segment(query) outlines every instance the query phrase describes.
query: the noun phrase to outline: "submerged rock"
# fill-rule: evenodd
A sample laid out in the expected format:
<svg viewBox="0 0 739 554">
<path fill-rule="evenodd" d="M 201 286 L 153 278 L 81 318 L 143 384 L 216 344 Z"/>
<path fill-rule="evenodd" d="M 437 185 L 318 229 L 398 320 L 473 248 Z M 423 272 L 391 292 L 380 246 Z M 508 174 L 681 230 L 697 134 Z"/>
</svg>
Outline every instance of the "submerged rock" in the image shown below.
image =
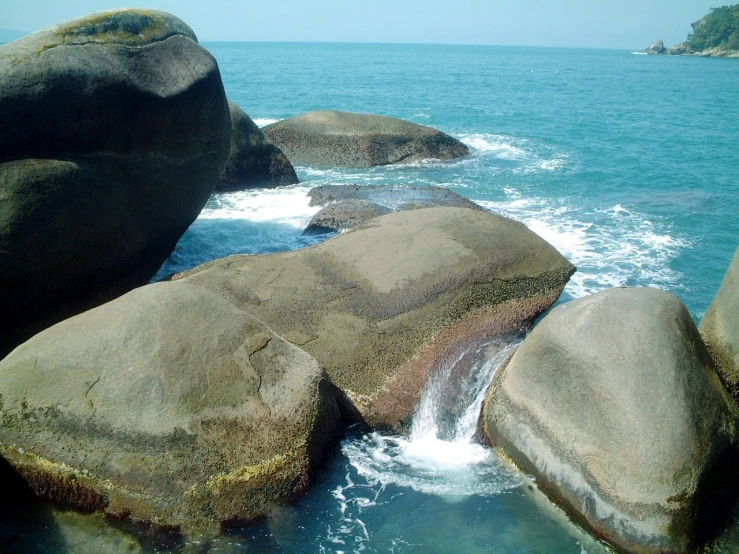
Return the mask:
<svg viewBox="0 0 739 554">
<path fill-rule="evenodd" d="M 392 213 L 392 209 L 377 203 L 357 200 L 349 200 L 328 205 L 319 211 L 311 220 L 303 232 L 303 234 L 311 235 L 327 233 L 350 229 L 381 215 Z"/>
<path fill-rule="evenodd" d="M 228 101 L 232 125 L 230 150 L 226 166 L 221 176 L 217 191 L 230 191 L 241 190 L 258 187 L 271 188 L 298 183 L 298 178 L 291 164 L 279 148 L 266 139 L 263 133 L 247 114 L 232 101 Z"/>
<path fill-rule="evenodd" d="M 520 332 L 556 300 L 574 269 L 555 249 L 520 223 L 484 211 L 458 208 L 430 208 L 384 215 L 317 246 L 299 251 L 253 256 L 233 256 L 207 263 L 173 278 L 210 288 L 268 325 L 286 339 L 310 352 L 326 370 L 334 384 L 345 392 L 369 424 L 395 427 L 407 421 L 417 404 L 428 373 L 453 358 L 476 340 Z"/>
<path fill-rule="evenodd" d="M 435 129 L 390 117 L 367 114 L 358 114 L 335 111 L 313 111 L 269 125 L 263 129 L 264 134 L 283 151 L 291 162 L 329 166 L 364 167 L 415 162 L 430 158 L 445 160 L 466 156 L 470 151 L 463 143 Z"/>
<path fill-rule="evenodd" d="M 522 470 L 534 475 L 539 486 L 595 534 L 623 551 L 645 553 L 692 551 L 719 526 L 736 497 L 736 418 L 690 315 L 678 298 L 657 289 L 611 289 L 555 307 L 532 331 L 506 365 L 498 371 L 489 390 L 483 415 L 484 431 L 495 446 L 503 450 Z"/>
<path fill-rule="evenodd" d="M 330 383 L 314 358 L 280 338 L 260 322 L 212 292 L 189 283 L 159 283 L 139 288 L 113 301 L 48 328 L 14 350 L 0 365 L 0 453 L 36 494 L 87 511 L 100 510 L 115 517 L 164 526 L 181 526 L 188 530 L 202 530 L 219 523 L 249 520 L 264 514 L 272 506 L 290 501 L 308 486 L 313 468 L 323 459 L 339 436 L 340 416 Z"/>
<path fill-rule="evenodd" d="M 230 123 L 224 91 L 216 61 L 197 41 L 190 28 L 174 16 L 159 11 L 126 9 L 98 13 L 44 29 L 0 48 L 0 292 L 0 356 L 40 328 L 147 282 L 167 257 L 214 190 L 228 153 Z"/>
<path fill-rule="evenodd" d="M 720 376 L 725 385 L 735 398 L 739 398 L 739 250 L 738 248 L 729 267 L 716 296 L 702 320 L 699 329 L 704 341 L 715 363 Z"/>
<path fill-rule="evenodd" d="M 304 234 L 316 234 L 350 229 L 375 217 L 396 211 L 400 211 L 430 207 L 461 207 L 482 210 L 481 206 L 445 188 L 407 185 L 325 185 L 311 189 L 308 194 L 310 198 L 310 206 L 326 206 L 311 219 L 305 230 Z"/>
</svg>

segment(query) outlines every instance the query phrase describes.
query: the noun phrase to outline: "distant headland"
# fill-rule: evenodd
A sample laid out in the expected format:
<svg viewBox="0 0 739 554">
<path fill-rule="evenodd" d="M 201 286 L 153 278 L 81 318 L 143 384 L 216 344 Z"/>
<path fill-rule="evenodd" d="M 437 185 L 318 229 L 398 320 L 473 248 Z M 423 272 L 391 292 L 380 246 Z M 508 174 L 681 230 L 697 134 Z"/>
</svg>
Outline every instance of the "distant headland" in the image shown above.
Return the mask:
<svg viewBox="0 0 739 554">
<path fill-rule="evenodd" d="M 712 8 L 710 13 L 698 21 L 692 24 L 693 31 L 685 42 L 666 48 L 660 39 L 642 52 L 647 54 L 660 55 L 686 55 L 708 57 L 718 57 L 739 58 L 739 4 L 731 6 L 725 6 L 717 8 Z"/>
</svg>

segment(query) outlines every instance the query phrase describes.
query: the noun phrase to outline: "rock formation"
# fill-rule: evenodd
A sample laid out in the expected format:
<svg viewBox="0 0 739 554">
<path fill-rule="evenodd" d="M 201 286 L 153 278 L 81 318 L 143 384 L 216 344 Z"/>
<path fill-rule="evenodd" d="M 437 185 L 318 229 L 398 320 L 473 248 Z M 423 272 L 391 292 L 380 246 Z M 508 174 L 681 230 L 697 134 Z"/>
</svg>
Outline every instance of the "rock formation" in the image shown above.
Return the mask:
<svg viewBox="0 0 739 554">
<path fill-rule="evenodd" d="M 211 262 L 174 277 L 213 290 L 240 308 L 260 319 L 285 339 L 307 350 L 325 368 L 333 383 L 345 392 L 370 425 L 396 427 L 408 421 L 416 405 L 428 373 L 477 339 L 520 332 L 556 300 L 574 269 L 555 249 L 520 223 L 480 210 L 460 208 L 428 208 L 383 215 L 313 248 L 269 255 L 233 256 Z"/>
<path fill-rule="evenodd" d="M 718 372 L 727 388 L 735 397 L 739 399 L 739 248 L 736 252 L 715 298 L 701 321 L 699 329 L 707 347 L 715 362 Z"/>
<path fill-rule="evenodd" d="M 124 9 L 98 13 L 45 29 L 0 48 L 0 312 L 0 355 L 43 327 L 147 282 L 167 257 L 214 190 L 228 153 L 230 121 L 219 70 L 213 57 L 197 44 L 195 34 L 178 18 L 158 11 Z"/>
<path fill-rule="evenodd" d="M 159 283 L 138 288 L 111 302 L 50 327 L 17 348 L 0 363 L 0 454 L 38 495 L 88 511 L 100 510 L 114 517 L 197 532 L 262 516 L 273 506 L 292 500 L 308 486 L 313 470 L 339 438 L 342 423 L 332 387 L 314 358 L 281 338 L 263 324 L 209 290 L 187 283 Z"/>
<path fill-rule="evenodd" d="M 263 130 L 264 134 L 281 149 L 292 163 L 311 164 L 327 166 L 364 167 L 415 162 L 430 158 L 445 160 L 466 156 L 470 151 L 463 143 L 435 129 L 394 118 L 384 116 L 333 111 L 314 111 L 287 119 L 267 126 Z"/>
<path fill-rule="evenodd" d="M 481 206 L 445 188 L 405 185 L 381 185 L 377 186 L 341 185 L 325 185 L 311 189 L 307 195 L 311 198 L 309 206 L 325 206 L 311 220 L 305 230 L 304 234 L 317 234 L 349 229 L 376 217 L 392 212 L 429 207 L 461 207 L 482 210 Z"/>
<path fill-rule="evenodd" d="M 230 150 L 226 166 L 221 176 L 217 191 L 232 191 L 259 187 L 266 188 L 271 188 L 298 183 L 298 179 L 293 167 L 281 151 L 267 139 L 259 128 L 244 111 L 232 102 L 228 102 L 232 125 Z"/>
<path fill-rule="evenodd" d="M 725 392 L 687 309 L 675 296 L 652 288 L 620 288 L 607 290 L 559 306 L 549 313 L 534 329 L 504 367 L 498 371 L 489 390 L 483 416 L 484 430 L 489 439 L 523 470 L 534 476 L 538 485 L 578 521 L 618 549 L 634 553 L 692 552 L 722 524 L 737 495 L 736 414 Z"/>
</svg>

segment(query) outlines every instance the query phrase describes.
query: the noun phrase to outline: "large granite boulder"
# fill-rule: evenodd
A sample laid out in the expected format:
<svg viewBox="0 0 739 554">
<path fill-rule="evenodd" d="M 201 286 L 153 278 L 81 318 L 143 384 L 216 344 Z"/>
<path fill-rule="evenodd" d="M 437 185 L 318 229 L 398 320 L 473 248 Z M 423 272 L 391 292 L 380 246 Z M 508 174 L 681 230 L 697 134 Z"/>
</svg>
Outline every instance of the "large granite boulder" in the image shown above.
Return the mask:
<svg viewBox="0 0 739 554">
<path fill-rule="evenodd" d="M 262 323 L 210 291 L 189 283 L 159 283 L 138 288 L 115 300 L 46 329 L 17 348 L 0 363 L 0 454 L 38 495 L 88 511 L 101 510 L 111 516 L 168 527 L 177 526 L 192 532 L 259 517 L 276 504 L 290 501 L 308 486 L 312 471 L 339 437 L 341 422 L 332 387 L 314 357 L 283 340 Z"/>
<path fill-rule="evenodd" d="M 350 229 L 375 217 L 396 211 L 400 211 L 430 207 L 460 207 L 483 210 L 481 206 L 445 188 L 408 185 L 324 185 L 311 189 L 308 194 L 311 206 L 325 206 L 311 219 L 303 234 L 317 234 Z"/>
<path fill-rule="evenodd" d="M 725 385 L 735 398 L 739 398 L 739 248 L 735 254 L 715 298 L 701 321 L 699 329 L 705 343 L 715 363 L 720 376 Z"/>
<path fill-rule="evenodd" d="M 662 40 L 657 40 L 651 45 L 642 52 L 650 54 L 662 54 L 666 53 L 666 49 Z"/>
<path fill-rule="evenodd" d="M 535 327 L 506 365 L 497 371 L 488 393 L 482 419 L 485 435 L 524 471 L 533 475 L 541 488 L 595 534 L 623 551 L 643 553 L 691 552 L 723 523 L 737 491 L 735 442 L 738 421 L 688 311 L 676 297 L 653 288 L 611 289 L 558 306 Z"/>
<path fill-rule="evenodd" d="M 232 126 L 229 156 L 218 186 L 217 191 L 233 191 L 259 187 L 271 188 L 298 183 L 298 179 L 293 167 L 281 150 L 265 138 L 261 130 L 241 108 L 229 100 L 228 103 Z"/>
<path fill-rule="evenodd" d="M 335 111 L 313 111 L 266 126 L 262 132 L 281 149 L 292 163 L 312 164 L 327 166 L 364 167 L 415 162 L 430 158 L 445 160 L 466 156 L 470 151 L 463 143 L 435 129 L 390 117 L 367 114 L 358 114 Z"/>
<path fill-rule="evenodd" d="M 383 215 L 317 246 L 297 251 L 266 255 L 233 256 L 208 263 L 173 277 L 214 290 L 243 310 L 259 318 L 287 340 L 307 350 L 325 368 L 333 383 L 345 392 L 369 424 L 396 427 L 407 421 L 417 404 L 428 373 L 448 361 L 458 359 L 461 350 L 476 340 L 520 332 L 556 300 L 574 269 L 554 248 L 518 222 L 483 211 L 460 208 L 429 208 Z"/>
<path fill-rule="evenodd" d="M 180 20 L 164 12 L 126 9 L 98 13 L 51 27 L 0 47 L 0 287 L 0 355 L 29 335 L 35 330 L 147 282 L 165 260 L 215 188 L 229 151 L 230 118 L 218 67 L 213 57 L 197 43 L 194 33 Z"/>
</svg>

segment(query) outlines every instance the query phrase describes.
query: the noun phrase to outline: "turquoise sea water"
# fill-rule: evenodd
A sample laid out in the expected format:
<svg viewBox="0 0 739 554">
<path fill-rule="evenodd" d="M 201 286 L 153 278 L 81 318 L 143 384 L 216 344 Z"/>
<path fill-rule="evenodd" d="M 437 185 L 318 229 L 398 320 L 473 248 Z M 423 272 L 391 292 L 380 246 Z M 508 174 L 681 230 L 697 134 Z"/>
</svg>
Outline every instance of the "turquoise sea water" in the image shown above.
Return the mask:
<svg viewBox="0 0 739 554">
<path fill-rule="evenodd" d="M 679 295 L 698 322 L 710 303 L 739 242 L 739 60 L 639 56 L 626 51 L 466 46 L 227 43 L 205 43 L 219 62 L 227 94 L 261 125 L 313 109 L 333 109 L 395 116 L 441 129 L 470 145 L 471 155 L 463 160 L 357 170 L 297 166 L 300 185 L 276 190 L 258 190 L 214 196 L 160 272 L 162 276 L 232 252 L 260 253 L 299 248 L 323 239 L 299 235 L 317 209 L 309 207 L 305 192 L 320 184 L 413 184 L 445 186 L 499 213 L 521 221 L 549 241 L 579 268 L 563 296 L 563 301 L 616 285 L 655 286 Z M 208 544 L 190 545 L 194 552 L 380 553 L 601 552 L 606 548 L 580 531 L 526 481 L 488 451 L 471 443 L 463 413 L 454 415 L 455 436 L 441 436 L 434 428 L 433 397 L 444 394 L 444 380 L 435 384 L 408 437 L 348 435 L 340 451 L 323 469 L 310 493 L 295 506 L 282 509 L 268 521 L 231 533 Z M 95 545 L 108 544 L 108 551 L 131 551 L 137 548 L 67 514 L 53 540 L 43 521 L 13 522 L 16 527 L 33 536 L 25 545 L 53 544 L 52 551 L 96 552 Z M 502 345 L 490 345 L 470 370 L 469 387 L 486 385 Z M 462 407 L 474 404 L 471 394 Z"/>
</svg>

